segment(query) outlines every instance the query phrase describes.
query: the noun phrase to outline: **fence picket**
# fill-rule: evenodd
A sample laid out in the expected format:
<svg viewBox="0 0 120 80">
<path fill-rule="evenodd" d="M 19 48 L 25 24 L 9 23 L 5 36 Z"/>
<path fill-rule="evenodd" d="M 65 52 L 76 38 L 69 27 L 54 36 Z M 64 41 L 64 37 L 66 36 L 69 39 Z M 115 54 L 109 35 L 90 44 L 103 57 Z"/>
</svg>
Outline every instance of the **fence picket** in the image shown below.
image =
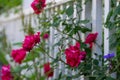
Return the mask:
<svg viewBox="0 0 120 80">
<path fill-rule="evenodd" d="M 92 0 L 92 28 L 93 32 L 98 32 L 98 35 L 95 46 L 93 46 L 93 53 L 97 53 L 98 55 L 102 55 L 101 47 L 102 45 L 102 0 Z M 93 55 L 94 58 L 97 56 Z"/>
</svg>

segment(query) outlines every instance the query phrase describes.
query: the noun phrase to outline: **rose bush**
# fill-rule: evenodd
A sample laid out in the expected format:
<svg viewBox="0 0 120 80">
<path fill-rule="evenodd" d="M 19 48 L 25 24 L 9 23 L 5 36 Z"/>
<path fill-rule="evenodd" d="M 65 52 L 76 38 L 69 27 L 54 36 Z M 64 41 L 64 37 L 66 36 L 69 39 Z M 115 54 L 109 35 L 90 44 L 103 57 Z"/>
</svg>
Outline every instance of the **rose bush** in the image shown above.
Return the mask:
<svg viewBox="0 0 120 80">
<path fill-rule="evenodd" d="M 18 80 L 18 79 L 23 80 L 21 79 L 34 80 L 44 80 L 53 77 L 55 74 L 55 70 L 57 70 L 58 69 L 60 64 L 58 63 L 60 62 L 64 65 L 65 69 L 63 70 L 69 70 L 67 71 L 75 72 L 74 74 L 70 73 L 71 74 L 66 74 L 61 70 L 58 71 L 58 76 L 56 76 L 55 80 L 68 80 L 77 79 L 81 77 L 82 76 L 89 79 L 90 80 L 116 80 L 110 76 L 111 73 L 115 71 L 114 67 L 115 67 L 113 64 L 116 59 L 116 57 L 112 54 L 104 55 L 106 56 L 96 54 L 92 51 L 93 46 L 95 46 L 97 38 L 99 37 L 99 33 L 97 32 L 92 32 L 92 29 L 86 27 L 85 24 L 90 22 L 87 20 L 81 20 L 80 17 L 75 18 L 70 16 L 73 16 L 74 12 L 74 6 L 70 5 L 64 10 L 55 11 L 55 15 L 50 15 L 53 17 L 47 18 L 45 15 L 44 18 L 39 17 L 38 15 L 43 12 L 46 5 L 46 0 L 35 0 L 31 3 L 31 7 L 33 8 L 35 14 L 37 14 L 39 22 L 39 26 L 37 26 L 37 30 L 39 28 L 41 32 L 33 33 L 37 31 L 35 31 L 30 24 L 29 22 L 28 29 L 29 30 L 25 30 L 28 35 L 26 35 L 21 45 L 22 48 L 17 49 L 13 49 L 11 52 L 11 56 L 17 66 L 11 70 L 9 66 L 3 66 L 2 70 L 2 78 L 6 78 Z M 75 3 L 76 9 L 76 15 L 80 15 L 81 11 L 82 11 L 81 0 L 76 0 L 76 5 Z M 51 31 L 50 30 L 51 28 L 58 32 L 58 35 L 56 32 L 55 35 L 50 35 Z M 87 34 L 87 37 L 86 35 L 83 41 L 80 34 L 82 34 L 80 33 Z M 51 39 L 55 38 L 55 42 L 51 42 L 50 38 Z M 57 48 L 57 51 L 52 52 L 54 48 Z M 27 72 L 31 71 L 29 76 L 27 76 Z M 68 18 L 63 19 L 63 15 L 67 17 Z M 70 3 L 74 3 L 74 0 L 71 0 Z M 97 46 L 102 47 L 102 44 Z M 96 58 L 91 57 L 93 56 L 94 54 Z M 23 73 L 21 72 L 25 70 L 27 70 Z M 110 62 L 105 64 L 104 65 L 105 62 Z M 55 44 L 51 45 L 49 45 L 53 43 Z M 59 27 L 62 26 L 62 29 Z M 105 60 L 103 59 L 106 58 Z"/>
</svg>

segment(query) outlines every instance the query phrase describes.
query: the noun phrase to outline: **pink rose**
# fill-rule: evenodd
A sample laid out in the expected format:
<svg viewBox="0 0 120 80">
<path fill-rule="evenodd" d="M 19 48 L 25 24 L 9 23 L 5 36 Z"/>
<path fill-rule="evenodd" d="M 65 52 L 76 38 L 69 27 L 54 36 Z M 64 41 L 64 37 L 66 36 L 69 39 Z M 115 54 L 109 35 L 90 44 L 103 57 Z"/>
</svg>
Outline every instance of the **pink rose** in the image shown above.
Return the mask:
<svg viewBox="0 0 120 80">
<path fill-rule="evenodd" d="M 49 61 L 48 63 L 45 63 L 44 66 L 44 72 L 47 77 L 52 77 L 53 75 L 53 70 L 50 66 L 50 65 Z"/>
<path fill-rule="evenodd" d="M 88 35 L 85 40 L 85 43 L 90 45 L 90 49 L 91 47 L 92 49 L 93 43 L 96 39 L 98 34 L 96 31 L 96 33 L 92 33 L 88 34 Z"/>
<path fill-rule="evenodd" d="M 13 76 L 11 74 L 10 65 L 6 65 L 2 66 L 2 76 L 1 74 L 2 80 L 13 80 Z"/>
<path fill-rule="evenodd" d="M 46 33 L 43 35 L 43 39 L 48 39 L 49 38 L 49 34 L 47 33 Z"/>
<path fill-rule="evenodd" d="M 31 6 L 36 14 L 40 14 L 43 10 L 46 5 L 46 0 L 34 0 L 31 4 Z"/>
<path fill-rule="evenodd" d="M 26 51 L 23 49 L 19 49 L 15 50 L 12 50 L 11 55 L 15 62 L 21 64 L 21 63 L 24 59 L 26 55 Z"/>
<path fill-rule="evenodd" d="M 81 60 L 80 53 L 80 44 L 78 43 L 77 42 L 75 46 L 68 46 L 70 47 L 65 50 L 67 64 L 71 66 L 72 67 L 76 67 L 80 64 Z"/>
</svg>

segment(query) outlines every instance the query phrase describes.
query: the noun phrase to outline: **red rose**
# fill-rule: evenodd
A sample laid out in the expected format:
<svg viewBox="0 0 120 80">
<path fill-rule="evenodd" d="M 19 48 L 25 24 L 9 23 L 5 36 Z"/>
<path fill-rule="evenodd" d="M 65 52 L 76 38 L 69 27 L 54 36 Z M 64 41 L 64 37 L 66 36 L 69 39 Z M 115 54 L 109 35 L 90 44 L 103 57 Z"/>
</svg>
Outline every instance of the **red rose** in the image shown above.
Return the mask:
<svg viewBox="0 0 120 80">
<path fill-rule="evenodd" d="M 47 77 L 52 77 L 53 75 L 53 70 L 50 66 L 50 65 L 49 61 L 48 63 L 45 63 L 44 66 L 44 72 Z"/>
<path fill-rule="evenodd" d="M 2 66 L 2 76 L 1 74 L 2 80 L 12 80 L 13 78 L 11 74 L 10 65 L 6 65 Z"/>
<path fill-rule="evenodd" d="M 43 35 L 43 39 L 48 39 L 49 38 L 49 34 L 47 33 Z"/>
<path fill-rule="evenodd" d="M 33 48 L 35 44 L 35 40 L 33 35 L 28 35 L 30 36 L 25 36 L 25 37 L 22 47 L 23 45 L 23 49 L 25 49 L 27 51 L 33 50 L 31 49 Z"/>
<path fill-rule="evenodd" d="M 46 5 L 46 0 L 34 0 L 31 4 L 31 6 L 36 14 L 40 14 L 43 10 Z"/>
<path fill-rule="evenodd" d="M 21 63 L 24 59 L 26 55 L 26 51 L 23 49 L 19 49 L 15 50 L 12 50 L 11 55 L 12 57 L 15 61 L 17 63 L 21 64 Z"/>
<path fill-rule="evenodd" d="M 37 34 L 29 35 L 25 36 L 25 38 L 22 46 L 24 50 L 28 51 L 32 50 L 32 49 L 36 44 L 40 42 L 40 32 L 37 32 Z"/>
<path fill-rule="evenodd" d="M 34 34 L 35 45 L 36 44 L 40 42 L 40 32 L 37 32 L 37 34 Z"/>
<path fill-rule="evenodd" d="M 88 34 L 88 35 L 85 40 L 85 43 L 90 45 L 90 48 L 92 48 L 92 43 L 96 40 L 98 33 L 92 33 Z"/>
<path fill-rule="evenodd" d="M 80 53 L 80 44 L 78 43 L 77 42 L 75 46 L 71 46 L 65 50 L 66 58 L 67 64 L 71 66 L 72 67 L 76 67 L 80 64 L 81 60 Z"/>
<path fill-rule="evenodd" d="M 80 56 L 81 60 L 85 60 L 86 54 L 86 52 L 85 51 L 81 51 L 80 54 Z"/>
</svg>

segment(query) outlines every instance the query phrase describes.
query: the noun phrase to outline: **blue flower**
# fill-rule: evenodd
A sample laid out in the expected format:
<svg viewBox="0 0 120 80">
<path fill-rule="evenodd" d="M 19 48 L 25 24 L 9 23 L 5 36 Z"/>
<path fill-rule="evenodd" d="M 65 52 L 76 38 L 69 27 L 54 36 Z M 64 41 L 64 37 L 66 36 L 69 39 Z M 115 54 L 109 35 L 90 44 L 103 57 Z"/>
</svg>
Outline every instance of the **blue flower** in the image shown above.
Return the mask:
<svg viewBox="0 0 120 80">
<path fill-rule="evenodd" d="M 107 59 L 113 58 L 115 55 L 115 53 L 111 53 L 106 55 L 105 54 L 104 58 Z"/>
</svg>

